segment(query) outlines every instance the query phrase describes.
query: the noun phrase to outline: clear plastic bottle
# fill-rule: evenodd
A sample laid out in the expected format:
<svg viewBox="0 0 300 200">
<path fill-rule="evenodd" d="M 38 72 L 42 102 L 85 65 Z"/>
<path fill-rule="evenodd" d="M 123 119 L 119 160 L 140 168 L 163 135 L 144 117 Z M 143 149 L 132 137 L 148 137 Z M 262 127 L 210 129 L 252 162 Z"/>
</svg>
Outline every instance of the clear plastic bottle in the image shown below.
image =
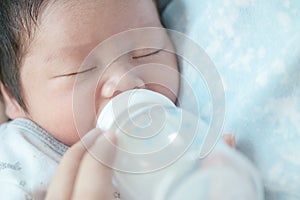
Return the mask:
<svg viewBox="0 0 300 200">
<path fill-rule="evenodd" d="M 113 183 L 116 189 L 121 195 L 121 199 L 126 200 L 198 200 L 202 199 L 211 200 L 263 200 L 263 189 L 258 173 L 249 161 L 236 151 L 230 148 L 221 141 L 219 141 L 214 149 L 208 157 L 202 160 L 199 157 L 200 150 L 206 130 L 207 126 L 191 114 L 177 107 L 166 97 L 158 93 L 147 90 L 139 89 L 127 91 L 113 98 L 103 109 L 97 123 L 98 127 L 106 131 L 109 130 L 115 132 L 118 138 L 118 146 L 115 161 L 112 166 L 114 170 L 113 179 Z"/>
</svg>

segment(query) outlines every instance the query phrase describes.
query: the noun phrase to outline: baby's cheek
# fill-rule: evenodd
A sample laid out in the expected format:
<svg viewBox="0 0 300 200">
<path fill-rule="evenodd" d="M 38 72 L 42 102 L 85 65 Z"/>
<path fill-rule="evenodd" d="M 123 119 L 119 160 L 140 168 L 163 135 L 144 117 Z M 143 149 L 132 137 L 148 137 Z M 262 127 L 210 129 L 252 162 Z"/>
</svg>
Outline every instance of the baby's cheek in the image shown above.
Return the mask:
<svg viewBox="0 0 300 200">
<path fill-rule="evenodd" d="M 67 145 L 71 145 L 79 140 L 79 135 L 77 134 L 77 130 L 74 122 L 73 117 L 71 110 L 65 109 L 63 113 L 63 110 L 52 110 L 53 113 L 55 113 L 55 117 L 54 115 L 49 115 L 49 118 L 44 121 L 46 130 L 57 139 Z"/>
</svg>

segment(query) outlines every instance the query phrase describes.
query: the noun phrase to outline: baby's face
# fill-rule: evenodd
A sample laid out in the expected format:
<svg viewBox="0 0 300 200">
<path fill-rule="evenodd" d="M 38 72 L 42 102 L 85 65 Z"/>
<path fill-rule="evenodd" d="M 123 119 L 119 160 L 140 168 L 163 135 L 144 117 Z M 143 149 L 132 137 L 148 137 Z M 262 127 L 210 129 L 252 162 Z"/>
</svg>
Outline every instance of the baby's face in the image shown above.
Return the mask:
<svg viewBox="0 0 300 200">
<path fill-rule="evenodd" d="M 143 88 L 155 91 L 165 95 L 175 102 L 179 85 L 179 79 L 177 75 L 172 75 L 166 70 L 160 70 L 156 67 L 160 65 L 177 71 L 177 64 L 175 55 L 164 50 L 146 49 L 135 50 L 120 56 L 108 66 L 102 66 L 90 65 L 85 68 L 80 67 L 87 56 L 99 43 L 118 33 L 136 28 L 153 27 L 162 27 L 154 2 L 150 0 L 74 0 L 70 1 L 57 1 L 46 6 L 41 15 L 40 24 L 37 29 L 33 40 L 21 66 L 20 73 L 24 99 L 29 112 L 24 116 L 33 120 L 59 140 L 68 145 L 74 144 L 79 138 L 74 116 L 81 116 L 86 120 L 81 131 L 85 132 L 95 127 L 96 118 L 109 100 L 116 95 L 126 90 L 137 88 Z M 172 45 L 166 35 L 150 38 L 155 43 L 160 44 L 162 48 L 171 49 Z M 127 37 L 125 43 L 133 48 L 139 47 L 137 37 Z M 81 106 L 77 106 L 75 115 L 73 108 L 75 90 Z M 97 63 L 101 62 L 101 55 L 93 54 L 94 58 L 98 56 Z M 94 109 L 94 113 L 90 113 L 91 99 Z M 121 48 L 120 44 L 116 44 L 115 49 Z"/>
</svg>

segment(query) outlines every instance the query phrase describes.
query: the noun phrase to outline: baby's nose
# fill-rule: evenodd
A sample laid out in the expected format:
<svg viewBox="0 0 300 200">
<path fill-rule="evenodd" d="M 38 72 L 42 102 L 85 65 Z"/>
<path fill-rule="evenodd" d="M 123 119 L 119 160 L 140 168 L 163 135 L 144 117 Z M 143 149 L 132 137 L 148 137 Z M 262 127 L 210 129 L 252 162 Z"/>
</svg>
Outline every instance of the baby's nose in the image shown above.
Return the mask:
<svg viewBox="0 0 300 200">
<path fill-rule="evenodd" d="M 107 98 L 111 98 L 125 91 L 133 89 L 143 89 L 145 88 L 145 84 L 143 80 L 136 75 L 135 74 L 125 73 L 127 74 L 119 75 L 114 75 L 108 78 L 108 80 L 104 83 L 102 87 L 101 92 L 102 97 Z"/>
</svg>

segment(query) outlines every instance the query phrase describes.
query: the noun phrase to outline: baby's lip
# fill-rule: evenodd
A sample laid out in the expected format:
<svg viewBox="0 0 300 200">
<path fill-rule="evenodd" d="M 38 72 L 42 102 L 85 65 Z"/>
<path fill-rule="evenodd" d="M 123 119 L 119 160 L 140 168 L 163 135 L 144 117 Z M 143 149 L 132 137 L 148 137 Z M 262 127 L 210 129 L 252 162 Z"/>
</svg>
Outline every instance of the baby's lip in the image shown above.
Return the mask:
<svg viewBox="0 0 300 200">
<path fill-rule="evenodd" d="M 118 90 L 117 90 L 113 93 L 113 97 L 115 97 L 122 93 L 122 91 Z"/>
</svg>

